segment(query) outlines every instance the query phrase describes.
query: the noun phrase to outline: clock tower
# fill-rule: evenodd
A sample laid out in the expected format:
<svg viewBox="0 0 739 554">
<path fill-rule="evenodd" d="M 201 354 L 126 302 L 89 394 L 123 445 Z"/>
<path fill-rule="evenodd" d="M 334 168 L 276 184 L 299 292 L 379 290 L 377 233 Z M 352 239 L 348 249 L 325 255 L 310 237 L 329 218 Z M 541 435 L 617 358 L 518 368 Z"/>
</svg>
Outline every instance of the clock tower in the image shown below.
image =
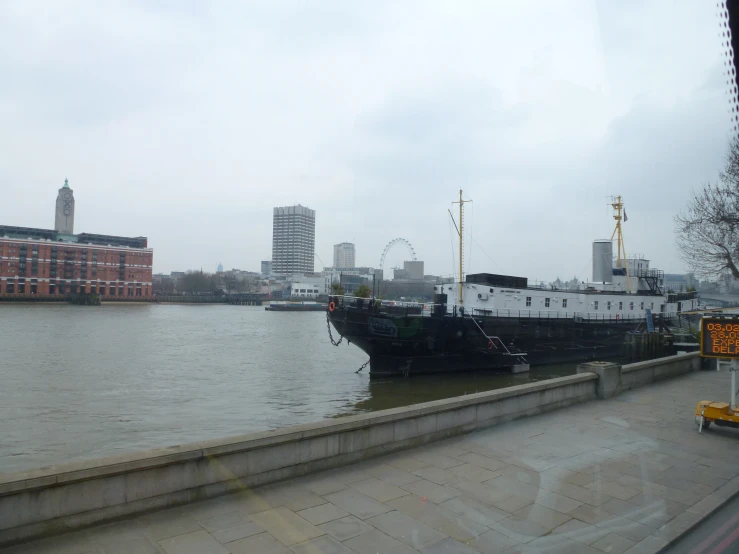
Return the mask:
<svg viewBox="0 0 739 554">
<path fill-rule="evenodd" d="M 59 189 L 56 204 L 55 225 L 54 229 L 59 232 L 67 234 L 73 234 L 74 220 L 74 214 L 75 202 L 73 194 L 73 190 L 69 187 L 68 180 L 65 178 L 63 187 Z"/>
</svg>

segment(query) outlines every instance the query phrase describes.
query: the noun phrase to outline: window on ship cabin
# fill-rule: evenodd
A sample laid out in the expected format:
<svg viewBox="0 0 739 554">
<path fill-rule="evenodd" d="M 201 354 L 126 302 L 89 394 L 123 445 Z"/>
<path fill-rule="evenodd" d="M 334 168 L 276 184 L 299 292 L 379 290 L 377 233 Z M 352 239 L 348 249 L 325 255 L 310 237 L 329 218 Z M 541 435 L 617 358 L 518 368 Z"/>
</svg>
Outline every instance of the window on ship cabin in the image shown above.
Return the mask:
<svg viewBox="0 0 739 554">
<path fill-rule="evenodd" d="M 623 303 L 621 300 L 619 303 L 619 308 L 618 306 L 619 311 L 623 310 Z"/>
<path fill-rule="evenodd" d="M 545 307 L 550 307 L 550 298 L 545 298 Z"/>
<path fill-rule="evenodd" d="M 597 310 L 598 310 L 599 306 L 599 301 L 594 301 L 594 309 Z"/>
<path fill-rule="evenodd" d="M 641 310 L 644 310 L 644 302 L 641 302 L 640 307 Z"/>
<path fill-rule="evenodd" d="M 562 306 L 563 308 L 567 308 L 567 299 L 563 299 L 562 302 Z"/>
<path fill-rule="evenodd" d="M 611 303 L 612 305 L 611 301 L 607 301 L 607 310 L 611 310 Z"/>
<path fill-rule="evenodd" d="M 634 306 L 634 302 L 630 302 L 630 310 L 632 310 L 633 312 Z"/>
<path fill-rule="evenodd" d="M 532 298 L 530 297 L 526 297 L 526 306 L 529 307 L 531 306 L 531 302 Z"/>
</svg>

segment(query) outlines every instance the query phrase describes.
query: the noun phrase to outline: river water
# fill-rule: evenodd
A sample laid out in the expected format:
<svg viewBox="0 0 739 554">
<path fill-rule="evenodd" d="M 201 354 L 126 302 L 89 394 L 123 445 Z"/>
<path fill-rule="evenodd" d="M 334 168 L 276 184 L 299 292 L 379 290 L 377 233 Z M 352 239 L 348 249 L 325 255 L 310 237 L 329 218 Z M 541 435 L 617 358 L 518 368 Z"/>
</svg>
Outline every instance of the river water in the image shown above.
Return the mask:
<svg viewBox="0 0 739 554">
<path fill-rule="evenodd" d="M 42 305 L 0 304 L 0 473 L 240 434 L 467 394 L 573 373 L 575 366 L 549 366 L 518 376 L 479 374 L 370 380 L 366 370 L 356 375 L 355 371 L 368 357 L 353 345 L 332 346 L 328 340 L 325 313 L 266 312 L 262 307 L 215 305 L 109 305 L 86 307 L 52 304 Z"/>
</svg>

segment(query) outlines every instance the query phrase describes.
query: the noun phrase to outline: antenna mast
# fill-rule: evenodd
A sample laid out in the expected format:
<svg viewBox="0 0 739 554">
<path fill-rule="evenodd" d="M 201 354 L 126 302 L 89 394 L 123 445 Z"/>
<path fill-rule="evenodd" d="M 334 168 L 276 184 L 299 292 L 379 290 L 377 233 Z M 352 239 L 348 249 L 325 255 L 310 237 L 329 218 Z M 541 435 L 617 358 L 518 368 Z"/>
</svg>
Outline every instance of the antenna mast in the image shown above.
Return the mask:
<svg viewBox="0 0 739 554">
<path fill-rule="evenodd" d="M 617 260 L 616 264 L 617 268 L 622 268 L 622 263 L 626 270 L 627 282 L 627 287 L 630 293 L 630 277 L 628 273 L 628 265 L 626 262 L 625 244 L 623 239 L 622 228 L 622 221 L 623 205 L 622 198 L 620 195 L 613 198 L 611 205 L 615 212 L 613 217 L 616 222 L 615 228 L 612 234 L 611 241 L 615 236 L 617 239 Z"/>
<path fill-rule="evenodd" d="M 460 305 L 463 305 L 463 227 L 463 204 L 466 203 L 471 202 L 471 200 L 463 201 L 462 190 L 461 188 L 459 191 L 459 201 L 451 202 L 454 204 L 459 204 L 459 226 L 458 230 L 459 240 L 459 290 L 458 301 Z"/>
</svg>

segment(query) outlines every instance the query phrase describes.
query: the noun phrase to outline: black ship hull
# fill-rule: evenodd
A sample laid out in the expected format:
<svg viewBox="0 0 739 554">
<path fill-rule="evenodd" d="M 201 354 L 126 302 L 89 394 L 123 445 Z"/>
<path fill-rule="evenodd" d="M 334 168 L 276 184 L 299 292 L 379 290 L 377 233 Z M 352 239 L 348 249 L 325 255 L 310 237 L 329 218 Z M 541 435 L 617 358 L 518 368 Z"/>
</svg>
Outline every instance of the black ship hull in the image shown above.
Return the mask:
<svg viewBox="0 0 739 554">
<path fill-rule="evenodd" d="M 441 314 L 427 315 L 420 309 L 379 309 L 371 300 L 357 306 L 347 306 L 334 303 L 334 310 L 328 312 L 329 321 L 342 337 L 368 354 L 370 358 L 370 374 L 376 376 L 442 373 L 480 370 L 515 371 L 526 364 L 539 365 L 608 359 L 620 356 L 623 350 L 625 335 L 634 331 L 641 320 L 613 320 L 581 321 L 574 318 L 545 319 L 512 317 L 488 317 Z"/>
</svg>

